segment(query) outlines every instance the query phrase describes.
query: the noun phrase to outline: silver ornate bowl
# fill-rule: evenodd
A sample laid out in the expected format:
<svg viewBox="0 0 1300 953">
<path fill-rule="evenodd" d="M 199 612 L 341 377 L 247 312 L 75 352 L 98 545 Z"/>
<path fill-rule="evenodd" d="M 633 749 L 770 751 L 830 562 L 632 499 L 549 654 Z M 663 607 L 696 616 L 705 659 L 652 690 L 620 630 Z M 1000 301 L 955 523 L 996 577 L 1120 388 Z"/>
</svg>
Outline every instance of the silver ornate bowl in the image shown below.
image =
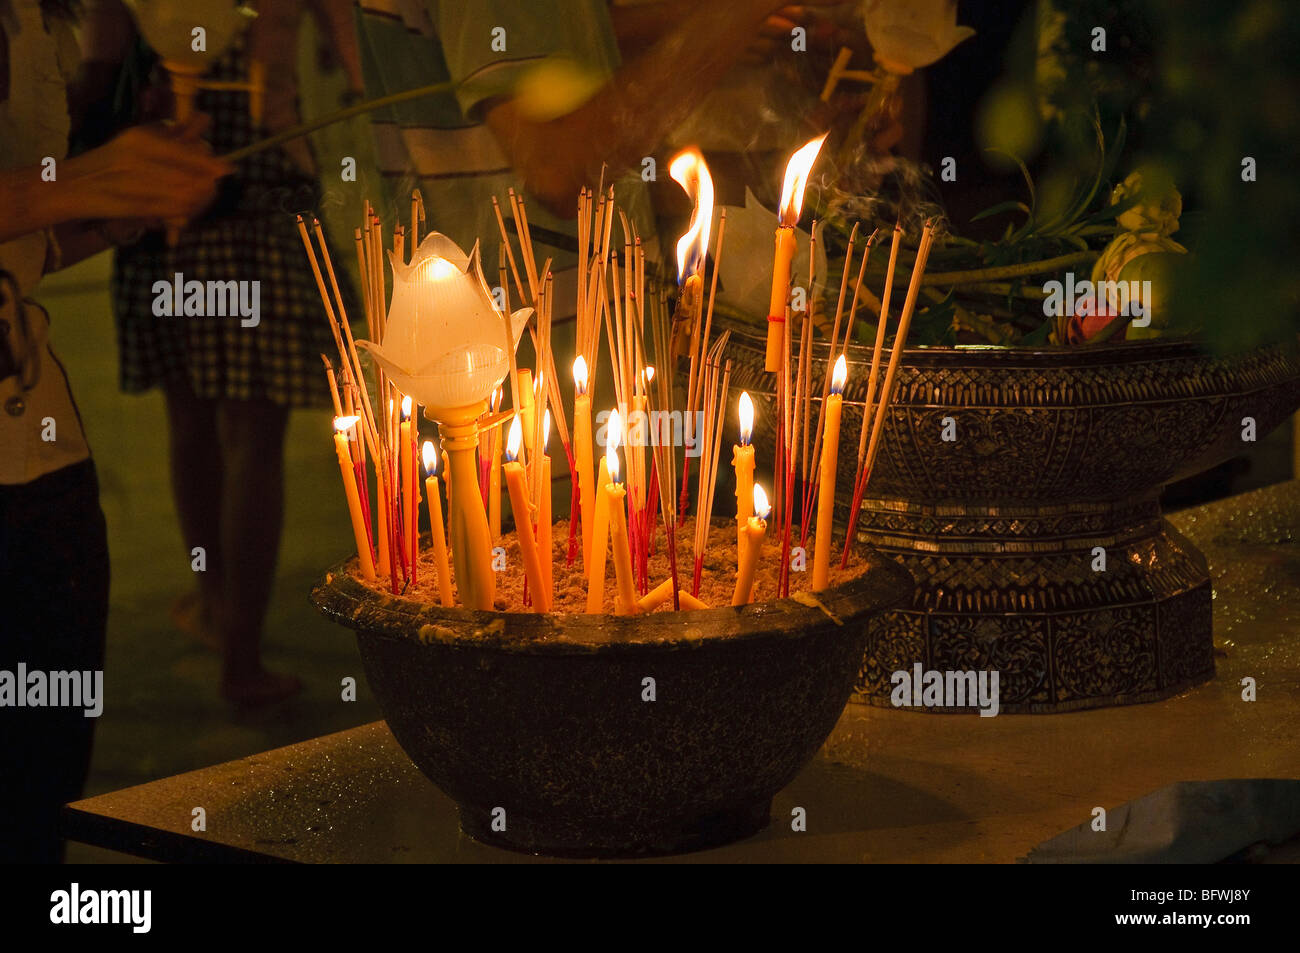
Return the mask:
<svg viewBox="0 0 1300 953">
<path fill-rule="evenodd" d="M 874 619 L 855 698 L 890 706 L 891 674 L 899 670 L 998 670 L 1003 712 L 1047 712 L 1143 702 L 1167 697 L 1213 677 L 1210 580 L 1204 557 L 1163 519 L 1158 499 L 1163 485 L 1214 466 L 1247 448 L 1242 435 L 1262 437 L 1300 406 L 1300 357 L 1295 346 L 1277 346 L 1232 356 L 1210 356 L 1188 341 L 1153 341 L 1068 349 L 1016 349 L 970 346 L 906 349 L 876 465 L 858 523 L 859 538 L 907 568 L 919 584 L 911 606 Z M 760 405 L 759 453 L 772 460 L 772 376 L 763 372 L 763 340 L 733 328 L 733 401 L 746 388 Z M 837 497 L 841 527 L 846 522 L 871 350 L 853 346 L 844 409 Z"/>
</svg>

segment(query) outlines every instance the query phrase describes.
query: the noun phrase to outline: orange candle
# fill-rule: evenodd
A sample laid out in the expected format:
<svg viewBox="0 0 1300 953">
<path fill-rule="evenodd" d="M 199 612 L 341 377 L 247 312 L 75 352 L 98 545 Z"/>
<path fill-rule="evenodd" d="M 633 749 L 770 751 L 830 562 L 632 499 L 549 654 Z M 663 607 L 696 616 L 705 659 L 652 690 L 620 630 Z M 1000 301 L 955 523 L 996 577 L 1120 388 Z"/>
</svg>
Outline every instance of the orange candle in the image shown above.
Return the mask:
<svg viewBox="0 0 1300 953">
<path fill-rule="evenodd" d="M 810 171 L 828 134 L 823 135 L 807 143 L 793 154 L 786 166 L 779 210 L 779 223 L 776 233 L 765 366 L 766 372 L 780 371 L 784 350 L 784 335 L 782 325 L 785 319 L 785 309 L 790 287 L 791 265 L 795 252 L 795 228 L 800 217 L 804 192 Z"/>
<path fill-rule="evenodd" d="M 506 480 L 526 578 L 533 596 L 534 610 L 538 612 L 550 611 L 550 603 L 541 569 L 537 543 L 533 528 L 523 466 L 517 460 L 521 440 L 520 415 L 515 415 L 510 432 L 503 473 Z"/>
<path fill-rule="evenodd" d="M 827 399 L 818 485 L 818 509 L 817 513 L 812 588 L 814 592 L 827 588 L 830 557 L 842 398 L 847 376 L 846 357 L 841 353 L 834 367 L 831 389 Z"/>
<path fill-rule="evenodd" d="M 360 419 L 356 416 L 335 418 L 334 424 L 335 430 L 334 441 L 342 478 L 363 577 L 368 581 L 375 580 L 375 568 L 366 525 L 363 515 L 347 433 Z"/>
<path fill-rule="evenodd" d="M 454 602 L 443 514 L 439 489 L 438 467 L 439 455 L 431 441 L 425 441 L 422 448 L 422 456 L 427 475 L 425 485 L 427 506 L 429 515 L 434 559 L 441 604 L 445 607 L 453 606 Z"/>
<path fill-rule="evenodd" d="M 744 530 L 746 541 L 742 547 L 736 582 L 731 605 L 736 606 L 749 604 L 752 600 L 754 576 L 766 529 L 766 519 L 770 512 L 770 506 L 762 486 L 755 483 L 752 493 L 752 500 L 754 515 L 747 518 Z"/>
<path fill-rule="evenodd" d="M 601 613 L 603 609 L 605 575 L 609 535 L 609 510 L 605 494 L 601 492 L 595 498 L 592 536 L 592 547 L 587 571 L 588 587 L 586 612 L 591 613 Z M 610 480 L 607 457 L 602 457 L 599 465 L 598 482 L 602 489 Z"/>
</svg>

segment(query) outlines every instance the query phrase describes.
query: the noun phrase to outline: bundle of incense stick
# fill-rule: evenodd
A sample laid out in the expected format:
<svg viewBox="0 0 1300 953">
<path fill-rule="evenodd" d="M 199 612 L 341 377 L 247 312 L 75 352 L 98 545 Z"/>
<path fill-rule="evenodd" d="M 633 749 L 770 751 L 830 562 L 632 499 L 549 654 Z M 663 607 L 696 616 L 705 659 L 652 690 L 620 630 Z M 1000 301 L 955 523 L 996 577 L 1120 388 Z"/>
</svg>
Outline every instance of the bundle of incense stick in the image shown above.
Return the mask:
<svg viewBox="0 0 1300 953">
<path fill-rule="evenodd" d="M 849 521 L 840 566 L 847 564 L 861 504 L 879 448 L 899 367 L 910 328 L 935 231 L 935 220 L 928 220 L 924 226 L 917 250 L 907 294 L 895 334 L 885 378 L 876 397 L 876 381 L 879 368 L 888 316 L 888 304 L 901 228 L 896 224 L 874 349 L 867 393 L 864 404 Z M 867 440 L 867 420 L 872 420 L 869 444 Z"/>
</svg>

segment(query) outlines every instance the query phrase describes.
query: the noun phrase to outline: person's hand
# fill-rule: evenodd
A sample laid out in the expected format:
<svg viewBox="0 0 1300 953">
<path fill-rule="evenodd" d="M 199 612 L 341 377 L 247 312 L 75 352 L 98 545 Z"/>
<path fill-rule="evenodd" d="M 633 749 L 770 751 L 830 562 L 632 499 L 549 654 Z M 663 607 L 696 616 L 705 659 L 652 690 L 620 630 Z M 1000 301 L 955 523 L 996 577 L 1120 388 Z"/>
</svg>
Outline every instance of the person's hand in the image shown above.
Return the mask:
<svg viewBox="0 0 1300 953">
<path fill-rule="evenodd" d="M 70 198 L 78 204 L 79 218 L 130 219 L 153 221 L 194 218 L 215 198 L 217 180 L 233 172 L 233 166 L 214 156 L 200 137 L 208 124 L 207 117 L 197 115 L 186 123 L 169 126 L 153 125 L 130 127 L 106 144 L 65 163 L 71 187 Z"/>
<path fill-rule="evenodd" d="M 797 27 L 803 27 L 806 31 L 810 49 L 829 48 L 833 37 L 837 36 L 834 24 L 811 8 L 820 7 L 833 7 L 842 5 L 847 0 L 818 0 L 798 5 L 790 5 L 782 0 L 765 18 L 757 34 L 749 42 L 740 62 L 746 66 L 761 66 L 770 62 L 772 57 L 781 49 L 789 50 L 793 30 Z"/>
</svg>

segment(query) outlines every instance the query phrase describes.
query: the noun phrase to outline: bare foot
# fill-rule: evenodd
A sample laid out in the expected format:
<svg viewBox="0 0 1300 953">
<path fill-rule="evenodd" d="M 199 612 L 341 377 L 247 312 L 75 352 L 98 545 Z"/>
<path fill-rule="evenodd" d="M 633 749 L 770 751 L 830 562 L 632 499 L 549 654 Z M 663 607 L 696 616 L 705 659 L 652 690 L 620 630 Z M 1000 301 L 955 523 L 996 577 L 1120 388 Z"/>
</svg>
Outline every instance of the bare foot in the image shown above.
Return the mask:
<svg viewBox="0 0 1300 953">
<path fill-rule="evenodd" d="M 299 693 L 302 687 L 301 680 L 295 676 L 277 673 L 264 669 L 260 669 L 250 674 L 236 677 L 222 677 L 221 692 L 223 698 L 238 705 L 250 707 L 266 705 L 281 701 Z"/>
<path fill-rule="evenodd" d="M 220 637 L 207 606 L 200 593 L 196 590 L 179 596 L 174 602 L 170 610 L 170 618 L 177 629 L 210 649 L 220 650 L 221 644 Z"/>
</svg>

